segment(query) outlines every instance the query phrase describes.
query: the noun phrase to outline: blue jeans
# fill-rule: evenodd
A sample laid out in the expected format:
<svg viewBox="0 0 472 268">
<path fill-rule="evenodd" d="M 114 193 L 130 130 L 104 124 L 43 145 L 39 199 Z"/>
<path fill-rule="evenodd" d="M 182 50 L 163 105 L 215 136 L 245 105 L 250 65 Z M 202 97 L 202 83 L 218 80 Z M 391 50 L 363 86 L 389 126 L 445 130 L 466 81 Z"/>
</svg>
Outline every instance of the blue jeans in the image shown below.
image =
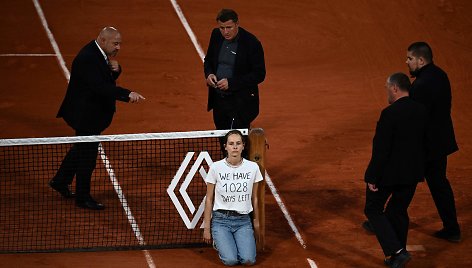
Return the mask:
<svg viewBox="0 0 472 268">
<path fill-rule="evenodd" d="M 217 211 L 213 211 L 212 215 L 211 228 L 212 236 L 221 261 L 226 265 L 230 266 L 240 264 L 253 265 L 256 261 L 256 247 L 253 228 L 250 216 L 248 215 L 238 215 L 228 214 L 224 212 Z"/>
</svg>

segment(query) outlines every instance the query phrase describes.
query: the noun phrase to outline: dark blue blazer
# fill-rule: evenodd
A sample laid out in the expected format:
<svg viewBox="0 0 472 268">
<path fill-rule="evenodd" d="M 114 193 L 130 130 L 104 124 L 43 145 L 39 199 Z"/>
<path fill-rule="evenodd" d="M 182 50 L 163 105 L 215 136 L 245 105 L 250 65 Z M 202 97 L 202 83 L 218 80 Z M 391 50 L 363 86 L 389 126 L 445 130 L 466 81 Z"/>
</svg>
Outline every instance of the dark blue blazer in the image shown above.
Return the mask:
<svg viewBox="0 0 472 268">
<path fill-rule="evenodd" d="M 111 71 L 95 42 L 96 41 L 92 41 L 83 47 L 73 61 L 71 69 L 71 75 L 66 94 L 61 106 L 56 117 L 62 118 L 74 129 L 79 131 L 99 134 L 110 125 L 116 109 L 115 105 L 117 100 L 128 102 L 130 90 L 117 86 L 115 81 L 121 72 L 111 72 Z"/>
</svg>

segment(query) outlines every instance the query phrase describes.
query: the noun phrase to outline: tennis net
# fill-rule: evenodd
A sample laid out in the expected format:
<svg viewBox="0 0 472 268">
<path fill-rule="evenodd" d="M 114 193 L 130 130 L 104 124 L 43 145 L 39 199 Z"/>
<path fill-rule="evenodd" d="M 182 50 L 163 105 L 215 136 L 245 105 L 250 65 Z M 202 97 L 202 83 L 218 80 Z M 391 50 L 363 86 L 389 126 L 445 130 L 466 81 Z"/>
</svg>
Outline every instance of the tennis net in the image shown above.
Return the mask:
<svg viewBox="0 0 472 268">
<path fill-rule="evenodd" d="M 185 247 L 202 245 L 202 224 L 206 187 L 203 179 L 211 163 L 223 157 L 219 140 L 227 131 L 209 131 L 112 135 L 19 139 L 0 139 L 0 242 L 0 252 L 44 252 L 84 250 L 108 250 Z M 96 166 L 91 181 L 91 196 L 107 206 L 103 211 L 94 211 L 76 207 L 74 199 L 65 199 L 48 186 L 48 182 L 54 177 L 64 157 L 75 143 L 99 143 Z M 243 128 L 242 133 L 247 136 L 248 130 Z"/>
</svg>

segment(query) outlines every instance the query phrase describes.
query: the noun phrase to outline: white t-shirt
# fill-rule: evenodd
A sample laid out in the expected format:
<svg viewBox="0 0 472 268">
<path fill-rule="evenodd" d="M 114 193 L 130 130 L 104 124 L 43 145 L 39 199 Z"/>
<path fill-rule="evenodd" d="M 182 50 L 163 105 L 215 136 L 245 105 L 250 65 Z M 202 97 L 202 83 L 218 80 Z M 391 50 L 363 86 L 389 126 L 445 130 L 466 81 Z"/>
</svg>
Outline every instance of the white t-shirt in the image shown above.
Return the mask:
<svg viewBox="0 0 472 268">
<path fill-rule="evenodd" d="M 252 191 L 254 183 L 264 180 L 257 164 L 257 163 L 244 159 L 240 165 L 236 167 L 230 165 L 223 159 L 212 164 L 205 179 L 206 183 L 215 184 L 214 203 L 213 210 L 220 210 L 218 209 L 236 211 L 241 214 L 248 214 L 253 210 L 252 203 Z"/>
</svg>

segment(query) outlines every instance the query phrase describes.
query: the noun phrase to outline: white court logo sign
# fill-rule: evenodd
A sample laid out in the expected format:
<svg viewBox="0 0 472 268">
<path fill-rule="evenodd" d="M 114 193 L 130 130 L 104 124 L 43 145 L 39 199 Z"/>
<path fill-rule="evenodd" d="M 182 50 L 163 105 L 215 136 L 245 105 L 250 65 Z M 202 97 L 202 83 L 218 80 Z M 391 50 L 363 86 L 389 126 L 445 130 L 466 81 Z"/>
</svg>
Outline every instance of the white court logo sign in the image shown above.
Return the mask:
<svg viewBox="0 0 472 268">
<path fill-rule="evenodd" d="M 193 216 L 192 220 L 188 217 L 182 205 L 178 199 L 174 191 L 195 153 L 196 152 L 188 152 L 185 158 L 182 162 L 178 170 L 170 184 L 168 188 L 167 187 L 167 192 L 181 217 L 185 224 L 188 229 L 194 229 L 196 225 L 199 221 L 204 211 L 205 203 L 205 196 L 200 204 L 199 203 L 198 209 L 195 214 L 196 209 L 187 192 L 187 188 L 192 181 L 197 171 L 197 170 L 204 179 L 207 174 L 207 172 L 202 165 L 205 160 L 209 167 L 213 162 L 208 152 L 202 150 L 199 154 L 195 162 L 189 171 L 179 189 L 179 192 L 189 210 Z"/>
</svg>

